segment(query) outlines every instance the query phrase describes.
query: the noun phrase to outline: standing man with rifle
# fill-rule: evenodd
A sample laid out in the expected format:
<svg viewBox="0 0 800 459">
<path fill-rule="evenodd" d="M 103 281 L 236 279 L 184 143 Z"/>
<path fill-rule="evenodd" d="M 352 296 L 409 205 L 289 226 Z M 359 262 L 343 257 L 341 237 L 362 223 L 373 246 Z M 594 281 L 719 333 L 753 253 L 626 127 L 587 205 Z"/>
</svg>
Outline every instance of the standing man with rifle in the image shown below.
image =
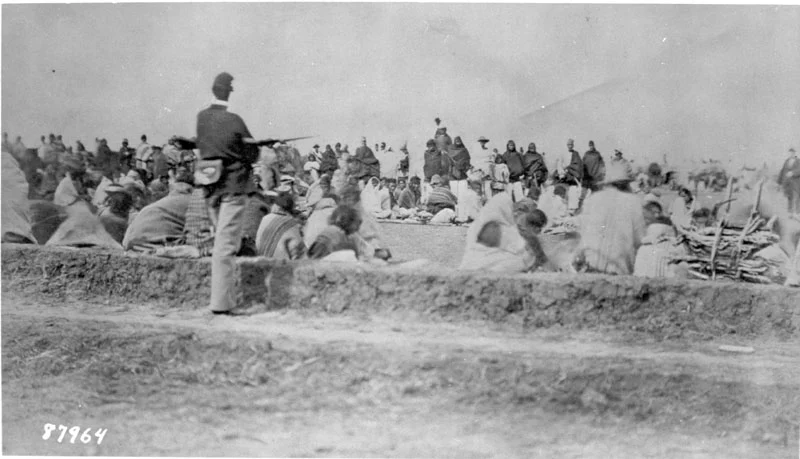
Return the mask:
<svg viewBox="0 0 800 459">
<path fill-rule="evenodd" d="M 243 120 L 237 115 L 227 110 L 229 94 L 233 91 L 232 83 L 233 77 L 227 73 L 221 73 L 215 78 L 212 88 L 215 99 L 210 106 L 199 113 L 197 120 L 197 144 L 200 156 L 195 172 L 196 184 L 205 188 L 206 203 L 215 232 L 212 253 L 212 270 L 210 307 L 213 314 L 229 314 L 236 305 L 235 257 L 241 248 L 243 233 L 243 217 L 249 194 L 257 191 L 252 175 L 252 165 L 258 158 L 259 153 L 258 142 L 253 139 Z"/>
</svg>

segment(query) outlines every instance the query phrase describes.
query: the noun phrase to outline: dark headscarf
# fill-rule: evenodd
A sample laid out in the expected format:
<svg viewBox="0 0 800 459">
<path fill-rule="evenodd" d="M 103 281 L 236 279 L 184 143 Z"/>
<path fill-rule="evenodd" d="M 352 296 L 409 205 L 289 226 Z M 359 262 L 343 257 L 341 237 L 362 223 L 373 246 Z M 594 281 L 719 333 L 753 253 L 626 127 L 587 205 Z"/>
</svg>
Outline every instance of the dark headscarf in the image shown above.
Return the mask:
<svg viewBox="0 0 800 459">
<path fill-rule="evenodd" d="M 336 154 L 333 150 L 330 145 L 327 145 L 325 151 L 323 152 L 319 172 L 321 174 L 331 174 L 339 168 L 338 160 Z"/>
<path fill-rule="evenodd" d="M 591 150 L 586 152 L 583 158 L 584 172 L 584 185 L 588 187 L 594 187 L 604 180 L 605 174 L 605 167 L 603 158 L 599 151 L 595 150 Z"/>
<path fill-rule="evenodd" d="M 359 179 L 368 178 L 374 176 L 380 176 L 380 166 L 379 161 L 375 156 L 372 150 L 367 146 L 360 146 L 356 151 L 352 159 L 359 164 L 359 173 L 355 176 Z"/>
<path fill-rule="evenodd" d="M 470 155 L 468 150 L 463 144 L 462 139 L 458 136 L 454 138 L 454 143 L 449 148 L 449 154 L 451 162 L 450 175 L 450 180 L 465 180 L 467 177 L 467 173 L 471 167 L 470 162 Z"/>
<path fill-rule="evenodd" d="M 508 167 L 511 181 L 519 181 L 525 173 L 521 154 L 516 151 L 516 146 L 513 140 L 509 140 L 507 144 L 507 151 L 503 154 L 503 158 Z"/>
<path fill-rule="evenodd" d="M 435 175 L 441 175 L 442 169 L 442 155 L 440 150 L 434 146 L 429 145 L 424 154 L 424 174 L 426 179 L 429 180 Z"/>
<path fill-rule="evenodd" d="M 548 170 L 542 155 L 535 151 L 535 144 L 530 144 L 528 150 L 523 156 L 523 165 L 526 174 L 530 182 L 529 187 L 538 186 L 545 182 L 548 172 Z"/>
</svg>

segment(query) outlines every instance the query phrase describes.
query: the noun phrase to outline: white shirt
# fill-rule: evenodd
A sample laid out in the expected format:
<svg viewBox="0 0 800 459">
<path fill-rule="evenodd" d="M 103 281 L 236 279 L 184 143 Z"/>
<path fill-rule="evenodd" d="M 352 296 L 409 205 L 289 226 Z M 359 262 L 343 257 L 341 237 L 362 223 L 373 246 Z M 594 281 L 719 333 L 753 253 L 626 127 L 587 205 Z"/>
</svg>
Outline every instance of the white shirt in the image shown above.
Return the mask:
<svg viewBox="0 0 800 459">
<path fill-rule="evenodd" d="M 491 173 L 490 165 L 492 164 L 491 158 L 492 150 L 487 147 L 487 149 L 483 149 L 480 143 L 475 143 L 469 151 L 470 155 L 470 162 L 475 169 L 479 169 L 487 175 Z"/>
<path fill-rule="evenodd" d="M 136 149 L 136 153 L 137 167 L 144 168 L 144 162 L 148 160 L 152 154 L 152 149 L 151 145 L 146 142 L 142 142 Z"/>
</svg>

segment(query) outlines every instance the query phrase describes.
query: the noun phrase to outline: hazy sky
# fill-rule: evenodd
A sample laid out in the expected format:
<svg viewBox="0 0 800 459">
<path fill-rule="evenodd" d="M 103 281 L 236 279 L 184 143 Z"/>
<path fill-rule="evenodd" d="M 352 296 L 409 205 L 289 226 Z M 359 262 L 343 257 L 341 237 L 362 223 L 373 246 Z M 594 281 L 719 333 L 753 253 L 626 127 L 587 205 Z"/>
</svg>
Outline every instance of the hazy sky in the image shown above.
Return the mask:
<svg viewBox="0 0 800 459">
<path fill-rule="evenodd" d="M 483 134 L 502 152 L 508 138 L 524 145 L 532 141 L 551 156 L 564 154 L 566 138 L 573 137 L 582 152 L 591 138 L 607 156 L 616 148 L 639 160 L 667 157 L 670 163 L 711 156 L 754 164 L 782 161 L 790 145 L 800 148 L 800 7 L 647 5 L 344 3 L 179 3 L 143 4 L 56 4 L 2 5 L 2 129 L 34 146 L 41 134 L 60 133 L 70 145 L 80 138 L 92 150 L 94 137 L 106 137 L 115 149 L 126 136 L 134 146 L 143 132 L 155 143 L 163 143 L 172 134 L 195 136 L 196 113 L 211 101 L 210 87 L 216 74 L 226 70 L 235 77 L 230 110 L 242 115 L 255 137 L 321 136 L 299 145 L 304 152 L 315 142 L 357 144 L 361 134 L 372 144 L 384 139 L 397 149 L 407 139 L 411 152 L 420 152 L 435 129 L 433 118 L 441 116 L 451 135 L 461 135 L 468 147 Z"/>
</svg>

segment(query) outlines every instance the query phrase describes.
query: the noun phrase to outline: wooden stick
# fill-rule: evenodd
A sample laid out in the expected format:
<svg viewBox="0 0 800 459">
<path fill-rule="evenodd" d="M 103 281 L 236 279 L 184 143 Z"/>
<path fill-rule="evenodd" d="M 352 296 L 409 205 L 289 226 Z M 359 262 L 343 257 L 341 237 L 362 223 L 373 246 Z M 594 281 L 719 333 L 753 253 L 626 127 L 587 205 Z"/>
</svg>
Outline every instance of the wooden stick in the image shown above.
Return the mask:
<svg viewBox="0 0 800 459">
<path fill-rule="evenodd" d="M 718 247 L 724 227 L 724 220 L 721 220 L 718 225 L 718 226 L 714 241 L 712 246 L 710 258 L 711 277 L 712 281 L 716 279 L 716 270 L 715 261 Z"/>
<path fill-rule="evenodd" d="M 751 216 L 757 214 L 758 214 L 758 208 L 760 204 L 761 197 L 764 184 L 764 179 L 762 179 L 759 183 L 758 189 L 756 197 L 753 208 L 751 212 Z"/>
<path fill-rule="evenodd" d="M 774 230 L 774 226 L 777 220 L 777 215 L 773 215 L 766 224 L 764 228 L 765 230 L 772 231 Z"/>
<path fill-rule="evenodd" d="M 729 178 L 727 186 L 727 191 L 726 196 L 727 194 L 726 202 L 727 200 L 725 211 L 725 217 L 727 218 L 728 215 L 730 210 L 732 200 L 733 186 L 733 178 L 732 174 Z"/>
<path fill-rule="evenodd" d="M 745 238 L 747 235 L 751 227 L 753 222 L 754 214 L 751 214 L 747 222 L 742 230 L 740 235 L 738 239 L 738 243 L 729 267 L 733 270 L 739 264 L 739 260 Z"/>
</svg>

